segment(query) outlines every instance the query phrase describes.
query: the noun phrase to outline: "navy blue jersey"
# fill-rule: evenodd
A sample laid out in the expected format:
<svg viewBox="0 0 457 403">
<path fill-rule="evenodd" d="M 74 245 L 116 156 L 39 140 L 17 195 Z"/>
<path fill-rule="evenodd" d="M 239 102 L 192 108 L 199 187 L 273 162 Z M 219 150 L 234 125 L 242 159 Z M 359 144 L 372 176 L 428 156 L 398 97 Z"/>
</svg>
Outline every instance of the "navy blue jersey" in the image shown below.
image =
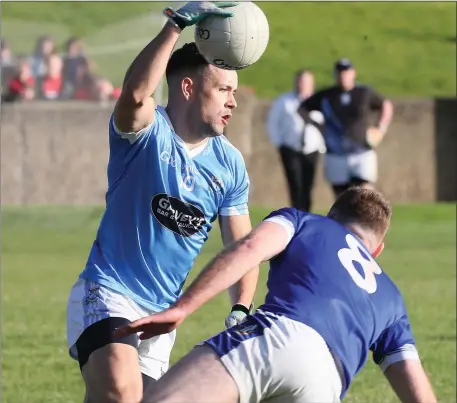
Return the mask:
<svg viewBox="0 0 457 403">
<path fill-rule="evenodd" d="M 324 116 L 325 123 L 323 132 L 327 150 L 328 153 L 344 155 L 350 153 L 364 151 L 370 148 L 365 139 L 367 130 L 370 125 L 372 111 L 379 111 L 382 107 L 384 98 L 372 88 L 364 85 L 357 84 L 354 88 L 348 91 L 344 90 L 338 86 L 334 86 L 318 91 L 310 97 L 303 101 L 302 105 L 308 112 L 313 111 L 320 111 Z"/>
<path fill-rule="evenodd" d="M 264 220 L 276 222 L 283 225 L 290 235 L 290 241 L 285 250 L 270 261 L 270 269 L 268 281 L 268 291 L 264 305 L 260 309 L 282 315 L 305 324 L 315 329 L 324 339 L 329 347 L 340 359 L 344 368 L 346 388 L 342 393 L 343 398 L 352 379 L 366 361 L 370 349 L 373 353 L 373 360 L 384 368 L 394 362 L 418 355 L 406 309 L 401 293 L 392 281 L 375 261 L 357 236 L 344 226 L 329 218 L 302 212 L 292 208 L 285 208 L 272 213 Z"/>
</svg>

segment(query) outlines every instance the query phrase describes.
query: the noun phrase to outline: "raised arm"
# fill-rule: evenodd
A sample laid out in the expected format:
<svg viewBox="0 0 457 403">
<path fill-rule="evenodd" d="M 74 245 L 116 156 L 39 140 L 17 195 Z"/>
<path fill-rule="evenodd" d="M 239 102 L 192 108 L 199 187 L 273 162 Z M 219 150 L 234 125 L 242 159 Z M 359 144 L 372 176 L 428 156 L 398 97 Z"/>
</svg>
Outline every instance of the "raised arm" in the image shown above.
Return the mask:
<svg viewBox="0 0 457 403">
<path fill-rule="evenodd" d="M 128 133 L 136 133 L 148 126 L 153 122 L 155 114 L 155 103 L 152 96 L 165 72 L 168 61 L 181 32 L 186 27 L 194 25 L 205 18 L 212 16 L 223 17 L 231 17 L 233 13 L 223 9 L 238 4 L 234 2 L 189 2 L 177 10 L 167 7 L 165 13 L 169 19 L 158 35 L 139 53 L 127 71 L 125 76 L 121 94 L 116 104 L 114 112 L 114 123 L 121 132 Z"/>
<path fill-rule="evenodd" d="M 158 35 L 139 53 L 130 66 L 125 76 L 121 94 L 116 104 L 114 111 L 114 123 L 119 130 L 126 133 L 138 132 L 152 123 L 154 119 L 155 102 L 152 96 L 165 72 L 166 67 L 171 54 L 180 34 L 181 29 L 175 26 L 171 22 L 167 22 Z"/>
<path fill-rule="evenodd" d="M 402 403 L 436 403 L 437 400 L 429 380 L 420 361 L 416 360 L 408 359 L 391 364 L 385 371 L 384 374 L 395 392 Z"/>
</svg>

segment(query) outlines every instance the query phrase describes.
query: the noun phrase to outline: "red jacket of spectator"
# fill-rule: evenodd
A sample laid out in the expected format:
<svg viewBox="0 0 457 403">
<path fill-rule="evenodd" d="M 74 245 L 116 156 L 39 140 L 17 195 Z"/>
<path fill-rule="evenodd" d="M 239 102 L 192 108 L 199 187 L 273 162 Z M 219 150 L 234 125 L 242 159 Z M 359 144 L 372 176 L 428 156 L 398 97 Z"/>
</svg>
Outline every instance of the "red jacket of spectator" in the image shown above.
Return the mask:
<svg viewBox="0 0 457 403">
<path fill-rule="evenodd" d="M 22 80 L 18 77 L 16 77 L 11 80 L 8 87 L 10 96 L 17 96 L 21 98 L 25 98 L 25 93 L 27 89 L 32 88 L 33 90 L 35 83 L 35 81 L 33 77 L 28 77 L 27 79 L 23 80 Z"/>
<path fill-rule="evenodd" d="M 41 86 L 41 90 L 42 96 L 46 99 L 50 100 L 57 99 L 59 96 L 61 92 L 62 88 L 62 77 L 46 77 L 43 81 Z"/>
</svg>

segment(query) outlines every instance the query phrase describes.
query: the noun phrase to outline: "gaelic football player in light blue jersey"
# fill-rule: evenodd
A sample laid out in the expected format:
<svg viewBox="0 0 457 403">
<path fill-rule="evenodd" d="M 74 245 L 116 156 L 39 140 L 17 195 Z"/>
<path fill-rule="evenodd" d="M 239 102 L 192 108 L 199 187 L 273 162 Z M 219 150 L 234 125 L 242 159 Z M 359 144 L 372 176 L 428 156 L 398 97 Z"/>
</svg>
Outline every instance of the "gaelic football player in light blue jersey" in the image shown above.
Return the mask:
<svg viewBox="0 0 457 403">
<path fill-rule="evenodd" d="M 233 3 L 191 2 L 177 10 L 165 9 L 170 20 L 158 35 L 139 54 L 126 73 L 121 95 L 108 124 L 110 154 L 107 172 L 108 182 L 105 210 L 85 268 L 71 290 L 67 311 L 67 336 L 70 355 L 79 362 L 86 388 L 86 401 L 92 403 L 115 402 L 137 403 L 142 399 L 143 386 L 152 379 L 157 379 L 168 369 L 170 353 L 175 339 L 175 332 L 142 342 L 136 335 L 116 339 L 112 334 L 116 328 L 169 307 L 177 300 L 196 257 L 207 239 L 213 223 L 218 217 L 224 243 L 230 243 L 246 235 L 251 229 L 248 207 L 249 180 L 242 155 L 222 134 L 236 107 L 235 94 L 238 84 L 237 72 L 210 66 L 198 52 L 194 43 L 188 44 L 172 53 L 182 30 L 209 16 L 227 17 L 233 14 L 223 9 Z M 226 320 L 227 327 L 237 324 L 249 313 L 257 281 L 257 271 L 242 278 L 231 290 L 232 310 Z M 169 100 L 166 108 L 159 107 L 151 97 L 164 73 L 168 82 Z"/>
</svg>

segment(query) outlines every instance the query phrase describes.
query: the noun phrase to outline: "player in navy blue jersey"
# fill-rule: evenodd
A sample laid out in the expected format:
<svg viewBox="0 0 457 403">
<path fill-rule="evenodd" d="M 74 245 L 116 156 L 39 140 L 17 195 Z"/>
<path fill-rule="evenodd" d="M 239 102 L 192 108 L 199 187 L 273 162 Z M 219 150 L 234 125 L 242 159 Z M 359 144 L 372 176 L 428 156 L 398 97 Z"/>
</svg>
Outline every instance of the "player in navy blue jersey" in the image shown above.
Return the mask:
<svg viewBox="0 0 457 403">
<path fill-rule="evenodd" d="M 270 214 L 247 236 L 226 249 L 214 258 L 173 307 L 156 315 L 140 320 L 118 330 L 119 335 L 141 332 L 140 338 L 144 339 L 171 331 L 196 309 L 240 278 L 261 262 L 270 260 L 267 296 L 264 304 L 240 324 L 203 342 L 182 359 L 156 384 L 146 391 L 144 401 L 158 403 L 215 402 L 338 402 L 344 398 L 353 378 L 363 367 L 370 352 L 402 402 L 433 403 L 436 398 L 421 363 L 405 305 L 400 291 L 375 260 L 384 248 L 383 240 L 390 224 L 392 212 L 390 203 L 379 192 L 361 188 L 350 188 L 338 198 L 326 216 L 315 215 L 288 208 L 278 210 Z"/>
<path fill-rule="evenodd" d="M 137 403 L 141 400 L 144 386 L 152 380 L 158 379 L 168 369 L 170 353 L 175 340 L 175 331 L 143 342 L 135 336 L 115 338 L 112 333 L 117 327 L 167 308 L 179 297 L 186 279 L 215 221 L 219 220 L 222 237 L 227 244 L 244 236 L 252 229 L 248 210 L 249 180 L 242 154 L 222 135 L 237 105 L 235 95 L 238 85 L 237 73 L 210 65 L 198 51 L 195 43 L 188 43 L 173 52 L 182 30 L 208 17 L 225 19 L 234 13 L 225 9 L 234 3 L 190 2 L 177 9 L 165 8 L 169 20 L 159 34 L 140 52 L 126 73 L 121 95 L 107 124 L 107 140 L 110 152 L 107 173 L 108 185 L 105 210 L 85 266 L 70 292 L 67 307 L 67 339 L 70 356 L 78 361 L 86 387 L 86 403 L 122 402 Z M 230 288 L 232 308 L 225 321 L 226 327 L 236 324 L 248 314 L 255 291 L 258 276 L 254 270 Z M 165 108 L 156 104 L 152 96 L 164 74 L 168 85 L 168 103 Z"/>
</svg>

